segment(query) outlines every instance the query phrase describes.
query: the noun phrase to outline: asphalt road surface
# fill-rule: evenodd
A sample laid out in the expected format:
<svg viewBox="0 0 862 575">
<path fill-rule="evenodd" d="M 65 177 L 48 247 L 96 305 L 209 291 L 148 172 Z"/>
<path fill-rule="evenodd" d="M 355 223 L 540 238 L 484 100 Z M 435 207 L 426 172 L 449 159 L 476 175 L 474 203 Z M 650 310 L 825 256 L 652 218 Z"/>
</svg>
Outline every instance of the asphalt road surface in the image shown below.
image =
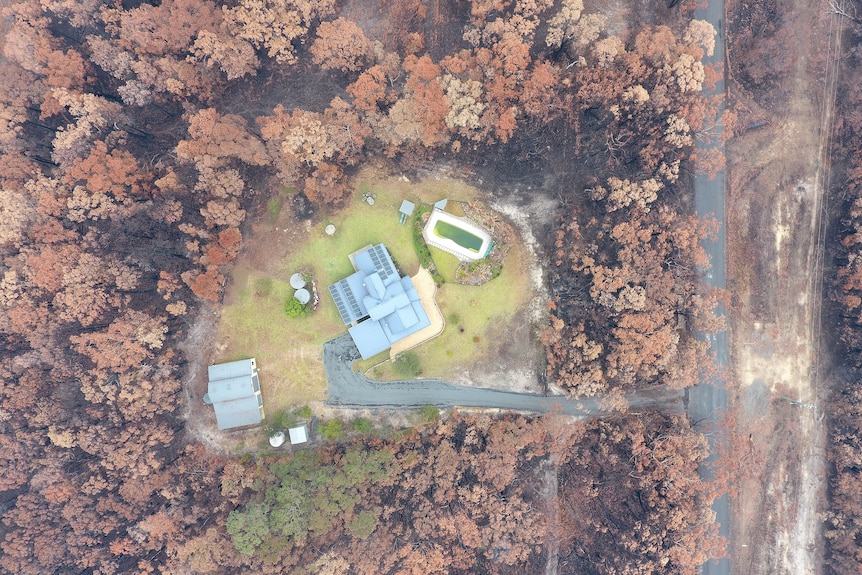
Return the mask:
<svg viewBox="0 0 862 575">
<path fill-rule="evenodd" d="M 716 240 L 702 243 L 711 259 L 712 267 L 705 276 L 706 283 L 711 287 L 726 288 L 726 248 L 725 175 L 723 170 L 712 180 L 702 175 L 696 175 L 694 185 L 696 209 L 699 215 L 713 215 L 720 225 Z M 688 411 L 690 419 L 701 429 L 714 429 L 719 415 L 727 409 L 727 396 L 724 378 L 720 375 L 702 383 L 689 390 Z M 694 18 L 709 21 L 717 31 L 715 51 L 714 56 L 706 58 L 707 62 L 725 64 L 724 25 L 724 0 L 709 0 L 707 8 L 695 10 Z M 728 367 L 728 341 L 726 331 L 719 334 L 703 336 L 709 340 L 719 368 Z M 719 533 L 730 542 L 730 509 L 728 499 L 726 495 L 714 502 L 713 508 L 720 526 Z M 717 561 L 710 561 L 702 566 L 702 574 L 707 575 L 728 575 L 730 571 L 730 561 L 728 557 Z M 722 433 L 712 433 L 708 435 L 711 453 L 710 460 L 714 458 L 718 443 L 726 439 Z M 698 140 L 698 146 L 706 149 L 720 145 L 720 132 L 713 135 L 713 140 Z M 715 94 L 723 94 L 725 90 L 724 78 L 716 86 Z M 700 472 L 709 479 L 709 471 L 704 468 Z"/>
<path fill-rule="evenodd" d="M 359 358 L 359 352 L 348 333 L 324 343 L 324 362 L 328 383 L 328 393 L 327 404 L 339 407 L 385 408 L 422 406 L 496 408 L 509 410 L 544 413 L 558 410 L 562 413 L 577 416 L 601 415 L 608 412 L 601 409 L 595 399 L 572 400 L 564 397 L 510 392 L 493 389 L 461 386 L 439 380 L 429 379 L 383 382 L 370 379 L 352 368 L 352 363 Z M 660 409 L 667 412 L 681 412 L 683 408 L 683 392 L 662 389 L 627 397 L 630 409 Z"/>
</svg>

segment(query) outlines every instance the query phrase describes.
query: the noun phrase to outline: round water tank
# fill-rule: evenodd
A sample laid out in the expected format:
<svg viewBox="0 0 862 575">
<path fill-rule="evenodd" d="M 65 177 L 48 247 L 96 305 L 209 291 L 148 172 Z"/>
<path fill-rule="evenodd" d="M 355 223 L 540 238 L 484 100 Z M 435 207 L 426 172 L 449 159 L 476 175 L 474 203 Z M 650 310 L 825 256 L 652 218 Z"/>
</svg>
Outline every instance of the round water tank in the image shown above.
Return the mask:
<svg viewBox="0 0 862 575">
<path fill-rule="evenodd" d="M 294 296 L 301 304 L 305 305 L 310 301 L 311 297 L 310 293 L 307 289 L 299 289 L 295 292 Z"/>
<path fill-rule="evenodd" d="M 302 274 L 297 272 L 292 275 L 289 281 L 290 284 L 293 289 L 297 290 L 305 287 L 306 283 L 305 279 L 303 278 Z"/>
<path fill-rule="evenodd" d="M 285 443 L 285 435 L 281 430 L 269 437 L 269 441 L 272 447 L 279 447 Z"/>
</svg>

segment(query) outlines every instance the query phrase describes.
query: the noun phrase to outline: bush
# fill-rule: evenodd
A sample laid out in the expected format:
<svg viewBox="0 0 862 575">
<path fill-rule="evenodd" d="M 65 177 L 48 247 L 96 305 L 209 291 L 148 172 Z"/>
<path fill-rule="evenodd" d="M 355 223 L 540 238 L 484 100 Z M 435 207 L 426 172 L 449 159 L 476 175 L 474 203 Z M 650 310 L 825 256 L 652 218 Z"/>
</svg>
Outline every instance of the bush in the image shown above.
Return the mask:
<svg viewBox="0 0 862 575">
<path fill-rule="evenodd" d="M 418 356 L 415 353 L 409 352 L 398 355 L 393 363 L 394 370 L 399 376 L 406 377 L 417 377 L 422 374 L 421 364 Z"/>
<path fill-rule="evenodd" d="M 369 419 L 361 417 L 357 417 L 352 420 L 351 424 L 353 431 L 364 433 L 369 433 L 372 431 L 373 425 Z"/>
<path fill-rule="evenodd" d="M 287 315 L 292 318 L 305 317 L 308 315 L 308 309 L 306 305 L 302 304 L 294 297 L 289 297 L 285 303 L 284 308 Z"/>
<path fill-rule="evenodd" d="M 283 431 L 298 425 L 301 420 L 307 420 L 311 418 L 312 414 L 311 408 L 306 405 L 299 407 L 293 407 L 289 409 L 269 415 L 265 418 L 262 430 L 267 437 L 271 437 L 276 431 Z"/>
<path fill-rule="evenodd" d="M 321 434 L 326 438 L 332 440 L 336 440 L 343 436 L 344 431 L 342 422 L 338 419 L 334 419 L 326 422 L 320 429 Z"/>
<path fill-rule="evenodd" d="M 267 437 L 271 437 L 276 432 L 285 430 L 296 425 L 297 419 L 294 413 L 290 410 L 285 410 L 266 417 L 263 424 L 262 430 Z"/>
<path fill-rule="evenodd" d="M 440 416 L 440 409 L 433 405 L 425 405 L 420 409 L 419 414 L 422 421 L 429 423 L 437 420 Z"/>
<path fill-rule="evenodd" d="M 366 538 L 375 530 L 377 522 L 378 514 L 373 512 L 363 511 L 354 519 L 348 524 L 348 528 L 352 536 L 362 539 Z"/>
</svg>

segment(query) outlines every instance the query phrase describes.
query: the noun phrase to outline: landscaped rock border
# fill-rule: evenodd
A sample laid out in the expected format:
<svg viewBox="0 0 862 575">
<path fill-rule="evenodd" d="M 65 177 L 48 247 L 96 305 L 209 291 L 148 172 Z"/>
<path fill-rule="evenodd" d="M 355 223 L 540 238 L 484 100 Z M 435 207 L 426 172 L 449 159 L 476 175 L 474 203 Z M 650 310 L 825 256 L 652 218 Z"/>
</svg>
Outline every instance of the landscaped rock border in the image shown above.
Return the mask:
<svg viewBox="0 0 862 575">
<path fill-rule="evenodd" d="M 456 270 L 455 275 L 456 282 L 460 284 L 480 286 L 499 276 L 502 271 L 504 261 L 512 244 L 517 238 L 517 234 L 514 228 L 499 214 L 481 202 L 476 201 L 461 204 L 466 216 L 488 230 L 494 243 L 489 255 L 484 259 L 468 262 L 462 262 Z"/>
</svg>

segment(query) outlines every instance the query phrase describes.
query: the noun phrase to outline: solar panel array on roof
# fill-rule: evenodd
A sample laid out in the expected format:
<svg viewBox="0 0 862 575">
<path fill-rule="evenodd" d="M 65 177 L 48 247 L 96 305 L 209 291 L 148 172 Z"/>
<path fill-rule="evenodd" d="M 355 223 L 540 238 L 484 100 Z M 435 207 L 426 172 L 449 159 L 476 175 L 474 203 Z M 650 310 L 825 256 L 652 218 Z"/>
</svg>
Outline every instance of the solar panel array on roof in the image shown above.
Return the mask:
<svg viewBox="0 0 862 575">
<path fill-rule="evenodd" d="M 363 313 L 359 305 L 354 296 L 353 292 L 346 278 L 338 282 L 346 298 L 354 317 L 357 318 L 362 317 Z"/>
<path fill-rule="evenodd" d="M 395 274 L 394 265 L 388 252 L 383 244 L 379 244 L 369 249 L 369 254 L 376 269 L 385 283 L 389 276 Z"/>
<path fill-rule="evenodd" d="M 344 323 L 347 324 L 351 323 L 351 317 L 337 287 L 337 284 L 333 284 L 329 286 L 329 290 Z"/>
</svg>

